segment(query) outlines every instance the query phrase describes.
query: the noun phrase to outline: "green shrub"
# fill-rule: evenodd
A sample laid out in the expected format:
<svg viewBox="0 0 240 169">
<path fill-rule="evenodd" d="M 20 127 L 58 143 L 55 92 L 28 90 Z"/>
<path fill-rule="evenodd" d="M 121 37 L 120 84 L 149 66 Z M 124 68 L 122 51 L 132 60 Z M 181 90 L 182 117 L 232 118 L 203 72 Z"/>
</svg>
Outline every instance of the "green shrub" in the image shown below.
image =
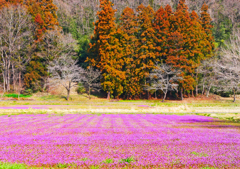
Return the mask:
<svg viewBox="0 0 240 169">
<path fill-rule="evenodd" d="M 18 98 L 18 96 L 21 98 L 27 98 L 32 96 L 33 95 L 29 95 L 21 94 L 20 95 L 13 93 L 9 94 L 5 94 L 2 96 L 7 97 Z"/>
</svg>

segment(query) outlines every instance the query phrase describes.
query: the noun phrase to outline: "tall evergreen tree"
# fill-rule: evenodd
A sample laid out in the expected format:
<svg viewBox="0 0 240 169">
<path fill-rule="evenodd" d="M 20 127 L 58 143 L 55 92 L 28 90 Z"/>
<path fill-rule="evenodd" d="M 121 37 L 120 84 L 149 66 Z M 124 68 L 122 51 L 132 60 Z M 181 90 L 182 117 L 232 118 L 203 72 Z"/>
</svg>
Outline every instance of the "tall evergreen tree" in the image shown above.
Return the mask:
<svg viewBox="0 0 240 169">
<path fill-rule="evenodd" d="M 207 3 L 204 3 L 201 9 L 201 15 L 200 20 L 202 27 L 206 34 L 206 40 L 211 44 L 207 46 L 205 46 L 206 51 L 205 49 L 204 54 L 207 58 L 209 58 L 213 56 L 213 52 L 215 47 L 214 42 L 215 42 L 212 32 L 213 25 L 211 23 L 211 18 L 209 13 L 208 12 L 208 5 L 205 4 Z"/>
<path fill-rule="evenodd" d="M 149 4 L 146 8 L 142 3 L 137 9 L 138 14 L 137 18 L 138 26 L 137 36 L 138 40 L 138 49 L 137 58 L 139 61 L 141 71 L 140 73 L 142 77 L 143 78 L 149 74 L 150 70 L 152 70 L 154 67 L 156 59 L 155 52 L 155 46 L 154 42 L 155 36 L 155 32 L 152 25 L 154 17 L 154 11 L 153 9 Z"/>
<path fill-rule="evenodd" d="M 114 94 L 115 96 L 119 96 L 123 91 L 122 80 L 125 79 L 125 75 L 123 71 L 122 72 L 122 67 L 124 63 L 122 59 L 123 51 L 120 44 L 119 39 L 121 39 L 122 33 L 121 31 L 116 29 L 115 19 L 114 15 L 116 11 L 112 8 L 113 4 L 110 0 L 100 0 L 100 9 L 102 10 L 97 13 L 98 19 L 95 23 L 94 35 L 92 38 L 92 43 L 90 43 L 90 49 L 89 47 L 90 57 L 86 60 L 93 66 L 101 70 L 103 76 L 102 83 L 103 89 L 108 92 L 108 98 L 110 98 L 110 93 Z"/>
<path fill-rule="evenodd" d="M 123 12 L 120 19 L 120 28 L 124 33 L 124 38 L 120 40 L 123 47 L 124 55 L 124 69 L 126 77 L 126 78 L 123 83 L 124 89 L 124 97 L 128 99 L 133 98 L 140 94 L 142 88 L 140 83 L 141 81 L 136 70 L 138 65 L 136 61 L 137 39 L 135 35 L 136 35 L 137 31 L 137 23 L 136 16 L 133 9 L 126 7 L 123 11 Z"/>
<path fill-rule="evenodd" d="M 156 44 L 155 51 L 156 58 L 162 62 L 165 62 L 167 55 L 168 49 L 167 44 L 167 40 L 169 33 L 170 22 L 170 18 L 172 14 L 172 11 L 171 6 L 167 5 L 165 8 L 161 7 L 159 9 L 155 14 L 153 26 L 155 31 L 155 46 Z"/>
<path fill-rule="evenodd" d="M 138 78 L 141 79 L 141 84 L 143 85 L 147 85 L 146 80 L 148 76 L 150 71 L 155 68 L 156 57 L 155 52 L 155 46 L 156 46 L 154 41 L 155 37 L 155 32 L 153 27 L 154 11 L 153 9 L 149 4 L 146 8 L 142 3 L 137 9 L 137 13 L 138 13 L 137 17 L 138 29 L 136 35 L 137 40 L 138 38 L 137 44 L 136 63 L 137 63 L 136 70 Z M 149 97 L 149 92 L 148 95 Z"/>
<path fill-rule="evenodd" d="M 168 39 L 169 54 L 166 60 L 166 63 L 171 65 L 175 68 L 177 68 L 181 69 L 183 73 L 182 74 L 183 78 L 184 79 L 179 81 L 179 86 L 181 89 L 181 95 L 183 95 L 182 91 L 183 91 L 184 88 L 187 92 L 194 89 L 195 81 L 192 76 L 191 76 L 194 71 L 193 67 L 192 54 L 189 48 L 191 44 L 192 39 L 190 37 L 192 33 L 191 31 L 190 33 L 191 24 L 191 20 L 187 5 L 185 4 L 185 0 L 180 0 L 175 13 L 171 16 L 170 21 L 170 31 Z"/>
</svg>

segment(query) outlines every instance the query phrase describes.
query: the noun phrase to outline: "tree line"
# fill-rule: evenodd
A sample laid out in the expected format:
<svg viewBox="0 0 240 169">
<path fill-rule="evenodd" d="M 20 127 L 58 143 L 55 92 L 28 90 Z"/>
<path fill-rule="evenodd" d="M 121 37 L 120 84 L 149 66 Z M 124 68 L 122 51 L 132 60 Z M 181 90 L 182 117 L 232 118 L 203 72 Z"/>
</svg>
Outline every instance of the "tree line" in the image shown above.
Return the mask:
<svg viewBox="0 0 240 169">
<path fill-rule="evenodd" d="M 212 22 L 212 10 L 207 8 L 212 3 L 202 1 L 194 2 L 182 0 L 176 1 L 116 1 L 116 6 L 109 0 L 72 1 L 67 6 L 65 1 L 59 0 L 14 0 L 8 1 L 2 0 L 0 4 L 0 27 L 1 81 L 4 92 L 14 91 L 19 93 L 27 90 L 36 91 L 47 91 L 57 84 L 63 85 L 68 92 L 68 99 L 71 88 L 79 82 L 84 83 L 88 89 L 90 99 L 90 92 L 93 87 L 99 88 L 101 83 L 102 90 L 108 93 L 108 98 L 111 96 L 132 99 L 143 98 L 145 93 L 149 96 L 154 92 L 162 95 L 164 100 L 169 90 L 178 95 L 183 99 L 184 94 L 198 95 L 200 86 L 202 94 L 206 91 L 207 95 L 212 88 L 223 91 L 238 91 L 237 65 L 235 70 L 228 68 L 232 65 L 231 59 L 235 59 L 234 63 L 238 63 L 236 58 L 239 53 L 236 48 L 235 53 L 230 51 L 234 48 L 233 44 L 237 43 L 237 28 L 234 34 L 223 37 L 232 41 L 227 43 L 216 35 L 215 15 Z M 231 20 L 232 27 L 236 28 L 238 24 L 238 15 L 234 8 L 238 9 L 238 1 L 232 1 L 233 11 L 226 14 Z M 232 77 L 235 71 L 235 78 Z"/>
<path fill-rule="evenodd" d="M 103 76 L 102 83 L 103 89 L 108 92 L 108 96 L 112 93 L 115 97 L 121 96 L 128 99 L 139 97 L 144 88 L 143 86 L 151 85 L 151 82 L 148 82 L 150 72 L 155 69 L 157 63 L 164 63 L 170 66 L 174 69 L 180 69 L 182 79 L 179 79 L 178 84 L 182 96 L 185 91 L 193 91 L 197 84 L 198 73 L 195 69 L 200 66 L 201 62 L 213 56 L 214 44 L 214 39 L 212 35 L 212 28 L 210 15 L 207 13 L 208 7 L 205 3 L 203 6 L 200 18 L 194 10 L 190 14 L 184 0 L 180 0 L 175 13 L 169 4 L 165 8 L 161 7 L 155 12 L 150 5 L 146 6 L 142 4 L 135 11 L 128 7 L 124 9 L 118 25 L 115 22 L 115 12 L 117 11 L 112 8 L 113 4 L 108 0 L 100 0 L 100 12 L 98 12 L 98 19 L 95 23 L 94 35 L 91 40 L 89 51 L 91 55 L 86 59 L 90 64 L 101 70 Z"/>
</svg>

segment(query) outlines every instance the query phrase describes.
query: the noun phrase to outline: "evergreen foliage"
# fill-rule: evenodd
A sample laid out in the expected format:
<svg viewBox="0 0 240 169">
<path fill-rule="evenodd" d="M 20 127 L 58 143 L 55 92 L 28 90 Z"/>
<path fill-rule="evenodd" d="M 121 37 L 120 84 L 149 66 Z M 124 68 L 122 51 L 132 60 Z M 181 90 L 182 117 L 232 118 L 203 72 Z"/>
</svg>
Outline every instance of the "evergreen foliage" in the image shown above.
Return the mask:
<svg viewBox="0 0 240 169">
<path fill-rule="evenodd" d="M 239 16 L 236 12 L 233 14 L 229 12 L 218 11 L 211 9 L 214 15 L 209 13 L 209 2 L 200 1 L 196 2 L 191 0 L 187 3 L 183 0 L 169 2 L 165 1 L 157 4 L 155 0 L 145 0 L 132 3 L 132 1 L 128 0 L 126 4 L 122 1 L 110 0 L 100 0 L 98 5 L 90 6 L 85 1 L 80 10 L 76 7 L 80 2 L 72 0 L 71 4 L 67 4 L 61 0 L 13 0 L 9 1 L 5 0 L 0 0 L 0 9 L 13 5 L 20 5 L 26 9 L 31 16 L 34 24 L 33 37 L 34 41 L 25 49 L 21 50 L 26 52 L 20 55 L 30 59 L 23 63 L 28 63 L 26 67 L 22 68 L 20 75 L 24 77 L 24 88 L 36 91 L 42 91 L 47 89 L 46 82 L 50 75 L 47 68 L 50 62 L 58 57 L 67 51 L 54 55 L 50 53 L 60 45 L 58 41 L 45 42 L 46 34 L 52 31 L 57 31 L 60 35 L 71 33 L 73 38 L 78 42 L 74 49 L 77 55 L 68 54 L 68 56 L 77 60 L 78 65 L 86 69 L 91 66 L 101 71 L 101 84 L 104 91 L 110 96 L 132 99 L 140 98 L 144 95 L 143 88 L 145 85 L 151 86 L 151 81 L 149 81 L 149 73 L 155 69 L 157 64 L 165 64 L 180 71 L 178 83 L 178 91 L 180 91 L 182 96 L 195 90 L 197 95 L 198 82 L 201 81 L 202 76 L 198 69 L 203 62 L 213 57 L 215 49 L 224 46 L 226 40 L 229 39 L 233 28 L 238 26 Z M 217 2 L 219 9 L 223 7 L 225 2 Z M 17 65 L 12 65 L 9 70 L 13 69 Z M 239 7 L 234 7 L 234 12 Z M 70 12 L 69 9 L 75 9 Z M 14 77 L 14 75 L 8 75 Z"/>
</svg>

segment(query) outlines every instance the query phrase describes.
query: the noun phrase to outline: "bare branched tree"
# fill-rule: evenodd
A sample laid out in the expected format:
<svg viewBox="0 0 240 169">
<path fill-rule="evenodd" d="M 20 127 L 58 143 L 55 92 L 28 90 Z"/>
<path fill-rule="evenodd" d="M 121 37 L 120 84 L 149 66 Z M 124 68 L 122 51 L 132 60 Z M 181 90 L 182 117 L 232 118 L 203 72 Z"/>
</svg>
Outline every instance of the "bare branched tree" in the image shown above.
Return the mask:
<svg viewBox="0 0 240 169">
<path fill-rule="evenodd" d="M 98 70 L 94 70 L 91 66 L 90 68 L 85 70 L 83 74 L 84 78 L 83 80 L 85 84 L 88 88 L 88 91 L 89 99 L 91 99 L 90 94 L 91 90 L 93 89 L 97 89 L 97 90 L 101 87 L 100 80 L 101 72 Z"/>
<path fill-rule="evenodd" d="M 67 91 L 67 100 L 69 100 L 70 93 L 72 88 L 77 85 L 77 83 L 83 80 L 83 78 L 82 74 L 84 71 L 82 68 L 77 65 L 77 61 L 71 58 L 72 57 L 64 54 L 63 55 L 53 60 L 48 67 L 49 71 L 51 74 L 50 80 L 49 81 L 50 85 L 54 85 L 56 86 L 60 85 L 64 87 Z"/>
<path fill-rule="evenodd" d="M 28 15 L 27 10 L 23 7 L 19 5 L 11 5 L 0 10 L 0 45 L 1 63 L 1 67 L 3 74 L 3 85 L 4 91 L 10 91 L 10 82 L 11 74 L 13 77 L 13 85 L 15 90 L 15 86 L 17 77 L 15 77 L 16 73 L 16 68 L 19 72 L 19 86 L 21 86 L 21 72 L 24 68 L 24 63 L 28 62 L 29 58 L 26 58 L 28 52 L 25 50 L 33 41 L 33 28 L 34 26 L 31 21 L 32 17 Z"/>
<path fill-rule="evenodd" d="M 206 92 L 206 97 L 208 97 L 211 89 L 212 89 L 212 87 L 217 85 L 217 79 L 218 71 L 218 66 L 215 58 L 211 58 L 211 59 L 206 60 L 197 68 L 199 73 L 202 74 L 202 77 L 199 83 L 199 85 L 202 89 L 202 94 L 203 96 Z"/>
<path fill-rule="evenodd" d="M 232 91 L 234 95 L 234 103 L 236 100 L 236 92 L 240 91 L 240 30 L 238 29 L 239 30 L 234 30 L 229 42 L 224 45 L 227 47 L 222 48 L 222 57 L 219 61 L 218 63 L 219 67 L 219 83 L 221 88 L 220 89 L 224 91 Z"/>
<path fill-rule="evenodd" d="M 164 96 L 162 102 L 164 102 L 166 98 L 168 91 L 176 91 L 178 90 L 178 86 L 177 81 L 183 79 L 179 76 L 181 72 L 179 70 L 175 69 L 173 69 L 170 65 L 164 64 L 160 64 L 162 65 L 156 65 L 156 69 L 152 70 L 152 71 L 149 76 L 151 80 L 151 86 L 146 87 L 147 89 L 154 90 L 161 90 L 164 94 Z"/>
<path fill-rule="evenodd" d="M 73 56 L 76 55 L 74 48 L 75 48 L 77 44 L 75 40 L 73 39 L 71 34 L 64 35 L 58 28 L 54 28 L 56 29 L 48 31 L 43 35 L 41 43 L 38 44 L 39 48 L 40 48 L 41 52 L 37 53 L 39 57 L 44 58 L 44 61 L 45 59 L 47 65 L 54 59 L 64 54 L 69 56 Z M 44 90 L 45 88 L 46 90 L 49 79 L 48 76 L 46 77 L 44 77 Z"/>
<path fill-rule="evenodd" d="M 74 49 L 77 45 L 77 44 L 76 40 L 73 39 L 71 34 L 64 35 L 62 31 L 57 28 L 56 28 L 53 30 L 47 31 L 43 36 L 41 43 L 39 45 L 41 49 L 41 51 L 38 55 L 43 58 L 44 58 L 49 62 L 55 58 L 59 56 L 64 53 L 64 54 L 69 55 L 74 55 L 75 52 Z"/>
</svg>

